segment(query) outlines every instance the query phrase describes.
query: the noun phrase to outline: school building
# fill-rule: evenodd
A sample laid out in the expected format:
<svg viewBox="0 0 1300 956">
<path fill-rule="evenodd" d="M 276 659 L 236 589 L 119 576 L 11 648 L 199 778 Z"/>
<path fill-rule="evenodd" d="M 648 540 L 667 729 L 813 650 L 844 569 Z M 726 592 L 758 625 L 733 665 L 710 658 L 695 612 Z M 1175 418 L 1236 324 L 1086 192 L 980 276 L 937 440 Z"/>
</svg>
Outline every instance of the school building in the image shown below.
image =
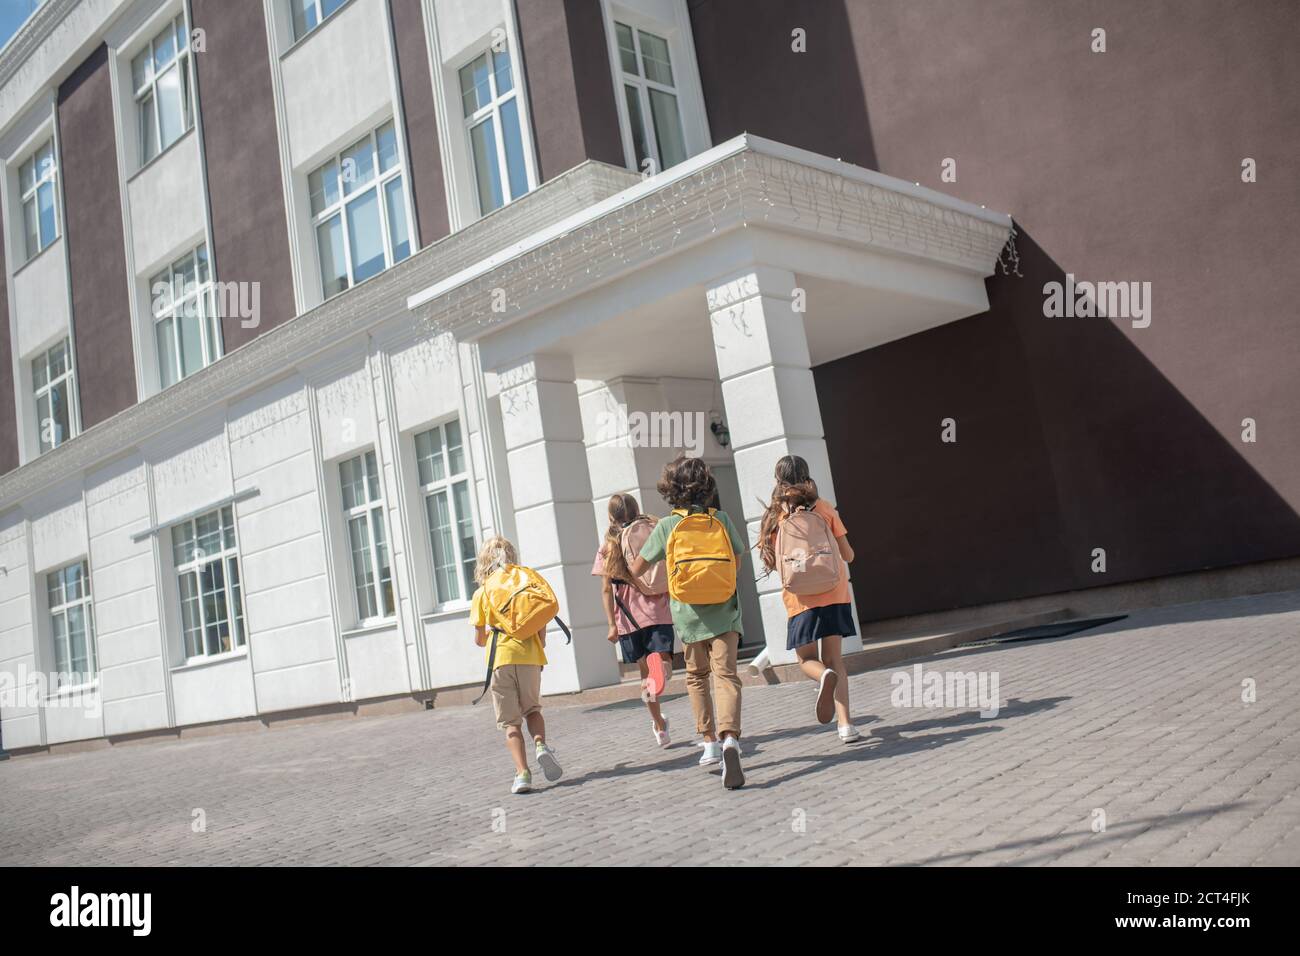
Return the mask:
<svg viewBox="0 0 1300 956">
<path fill-rule="evenodd" d="M 851 531 L 856 617 L 871 634 L 1035 606 L 1150 603 L 1300 583 L 1300 337 L 1295 336 L 1300 62 L 1292 55 L 1300 8 L 1289 2 L 1155 4 L 844 0 L 46 0 L 0 52 L 0 691 L 4 746 L 11 752 L 378 703 L 450 698 L 482 679 L 483 657 L 467 626 L 473 556 L 485 534 L 505 533 L 556 588 L 574 642 L 551 641 L 543 691 L 560 694 L 620 680 L 591 567 L 610 493 L 633 492 L 649 512 L 665 512 L 654 485 L 662 463 L 684 450 L 713 465 L 723 506 L 754 532 L 779 456 L 800 453 Z M 746 643 L 788 661 L 777 583 L 742 574 Z"/>
</svg>

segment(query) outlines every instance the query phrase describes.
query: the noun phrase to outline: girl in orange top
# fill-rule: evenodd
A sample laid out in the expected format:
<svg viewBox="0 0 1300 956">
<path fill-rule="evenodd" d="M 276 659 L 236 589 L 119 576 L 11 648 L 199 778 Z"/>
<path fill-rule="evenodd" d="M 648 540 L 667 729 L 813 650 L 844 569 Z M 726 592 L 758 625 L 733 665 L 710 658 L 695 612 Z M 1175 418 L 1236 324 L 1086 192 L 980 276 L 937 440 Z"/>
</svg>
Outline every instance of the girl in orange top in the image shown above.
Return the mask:
<svg viewBox="0 0 1300 956">
<path fill-rule="evenodd" d="M 814 595 L 799 595 L 783 590 L 782 595 L 788 616 L 787 649 L 795 651 L 802 671 L 819 684 L 816 705 L 817 720 L 824 724 L 836 718 L 840 740 L 846 744 L 860 737 L 850 718 L 847 675 L 842 654 L 842 639 L 857 634 L 852 615 L 847 569 L 854 556 L 845 528 L 836 510 L 819 496 L 805 460 L 800 456 L 788 455 L 777 461 L 773 494 L 760 524 L 760 557 L 769 571 L 776 570 L 776 536 L 780 522 L 797 507 L 810 507 L 827 522 L 837 543 L 843 565 L 839 583 L 829 591 Z"/>
</svg>

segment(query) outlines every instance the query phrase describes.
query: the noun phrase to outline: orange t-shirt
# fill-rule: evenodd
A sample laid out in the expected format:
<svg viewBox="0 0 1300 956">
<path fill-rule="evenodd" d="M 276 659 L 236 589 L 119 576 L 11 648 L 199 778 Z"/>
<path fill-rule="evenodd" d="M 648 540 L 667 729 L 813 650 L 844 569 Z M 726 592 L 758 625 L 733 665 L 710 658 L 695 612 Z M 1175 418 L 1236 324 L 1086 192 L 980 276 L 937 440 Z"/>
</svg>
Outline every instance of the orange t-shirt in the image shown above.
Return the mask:
<svg viewBox="0 0 1300 956">
<path fill-rule="evenodd" d="M 783 589 L 782 596 L 788 616 L 792 618 L 812 608 L 850 603 L 848 576 L 848 570 L 842 558 L 837 555 L 842 571 L 840 582 L 832 590 L 816 595 L 797 595 Z M 835 508 L 823 499 L 818 498 L 813 510 L 827 521 L 834 537 L 838 539 L 847 535 L 847 531 Z"/>
</svg>

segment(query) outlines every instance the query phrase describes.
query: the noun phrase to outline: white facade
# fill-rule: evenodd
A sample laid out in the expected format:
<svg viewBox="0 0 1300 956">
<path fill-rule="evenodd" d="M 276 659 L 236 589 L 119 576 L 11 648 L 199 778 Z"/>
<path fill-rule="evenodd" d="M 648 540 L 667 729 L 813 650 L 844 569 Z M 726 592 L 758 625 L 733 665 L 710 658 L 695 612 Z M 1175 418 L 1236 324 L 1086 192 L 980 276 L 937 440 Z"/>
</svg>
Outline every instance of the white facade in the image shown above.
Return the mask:
<svg viewBox="0 0 1300 956">
<path fill-rule="evenodd" d="M 6 257 L 23 466 L 0 478 L 0 722 L 10 751 L 469 687 L 482 678 L 483 654 L 471 639 L 465 564 L 486 534 L 505 533 L 554 586 L 574 642 L 550 641 L 543 692 L 567 693 L 620 679 L 591 567 L 612 492 L 632 492 L 650 514 L 666 511 L 654 488 L 663 463 L 686 451 L 714 467 L 724 507 L 754 535 L 776 459 L 789 452 L 805 456 L 825 497 L 836 499 L 812 369 L 821 363 L 987 309 L 984 285 L 1010 232 L 1009 218 L 860 168 L 745 135 L 710 149 L 684 6 L 664 0 L 604 3 L 605 19 L 660 30 L 678 63 L 688 159 L 650 178 L 590 161 L 539 186 L 526 114 L 528 192 L 480 218 L 459 120 L 457 70 L 499 28 L 507 50 L 518 51 L 511 5 L 424 4 L 453 235 L 408 257 L 331 299 L 321 296 L 307 177 L 318 165 L 399 113 L 393 44 L 381 0 L 356 0 L 298 39 L 283 3 L 265 0 L 298 316 L 161 390 L 146 287 L 158 268 L 210 238 L 201 138 L 191 128 L 146 163 L 128 146 L 122 111 L 132 104 L 130 58 L 183 6 L 158 0 L 51 0 L 46 40 L 26 62 L 51 74 L 103 32 L 112 56 L 128 274 L 136 278 L 133 337 L 139 404 L 39 455 L 20 377 L 33 354 L 71 332 L 66 254 L 60 237 L 26 263 Z M 53 126 L 53 104 L 27 66 L 0 84 L 0 154 L 8 165 L 4 221 L 13 224 L 14 168 Z M 765 643 L 774 661 L 786 661 L 784 611 L 773 579 L 753 575 L 752 559 L 740 585 L 747 644 Z M 322 75 L 322 65 L 350 59 L 366 51 L 344 89 Z M 79 660 L 87 669 L 74 680 L 56 677 Z M 408 179 L 406 221 L 416 229 Z M 514 63 L 521 104 L 525 73 Z M 55 588 L 68 573 L 82 585 Z"/>
</svg>

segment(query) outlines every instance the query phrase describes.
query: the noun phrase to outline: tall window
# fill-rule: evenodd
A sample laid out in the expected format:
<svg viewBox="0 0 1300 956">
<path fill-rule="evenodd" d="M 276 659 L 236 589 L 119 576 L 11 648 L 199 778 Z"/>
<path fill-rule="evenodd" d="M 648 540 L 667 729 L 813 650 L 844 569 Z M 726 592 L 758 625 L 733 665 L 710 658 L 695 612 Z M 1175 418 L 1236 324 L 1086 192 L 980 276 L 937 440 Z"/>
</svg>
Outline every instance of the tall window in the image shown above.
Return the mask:
<svg viewBox="0 0 1300 956">
<path fill-rule="evenodd" d="M 417 467 L 431 543 L 436 600 L 439 604 L 470 597 L 474 589 L 473 579 L 476 556 L 475 532 L 470 499 L 470 483 L 466 470 L 466 458 L 459 421 L 452 421 L 416 435 Z"/>
<path fill-rule="evenodd" d="M 32 361 L 32 374 L 40 452 L 44 453 L 58 446 L 72 436 L 72 420 L 71 409 L 74 398 L 74 382 L 68 338 L 59 343 Z"/>
<path fill-rule="evenodd" d="M 663 37 L 616 22 L 615 27 L 633 151 L 637 168 L 655 173 L 669 168 L 686 159 L 686 149 L 668 43 Z"/>
<path fill-rule="evenodd" d="M 89 573 L 87 562 L 83 560 L 47 574 L 47 597 L 54 651 L 56 678 L 58 687 L 74 686 L 90 682 L 96 672 L 96 659 Z"/>
<path fill-rule="evenodd" d="M 523 195 L 529 189 L 520 124 L 519 101 L 513 80 L 510 52 L 504 48 L 499 52 L 492 49 L 478 57 L 459 71 L 464 118 L 474 170 L 480 215 L 484 215 Z"/>
<path fill-rule="evenodd" d="M 216 360 L 220 353 L 220 332 L 206 245 L 202 244 L 150 279 L 150 293 L 158 355 L 160 385 L 165 388 Z"/>
<path fill-rule="evenodd" d="M 188 35 L 183 16 L 177 16 L 132 60 L 132 78 L 139 119 L 141 162 L 147 163 L 179 138 L 193 123 L 190 70 L 188 51 Z"/>
<path fill-rule="evenodd" d="M 392 572 L 386 535 L 386 525 L 375 452 L 370 451 L 340 463 L 342 498 L 349 543 L 358 617 L 360 621 L 391 617 L 394 612 Z"/>
<path fill-rule="evenodd" d="M 19 177 L 25 236 L 26 258 L 30 259 L 53 242 L 58 236 L 57 195 L 57 170 L 52 138 L 38 148 L 29 159 L 20 166 Z"/>
<path fill-rule="evenodd" d="M 344 4 L 347 0 L 289 0 L 295 40 L 300 39 L 312 30 Z"/>
<path fill-rule="evenodd" d="M 407 220 L 402 170 L 394 124 L 389 121 L 310 174 L 308 182 L 324 296 L 328 298 L 406 258 L 411 252 Z"/>
<path fill-rule="evenodd" d="M 171 527 L 173 558 L 178 581 L 183 638 L 187 659 L 218 655 L 245 646 L 246 638 L 242 602 L 242 592 L 232 506 L 227 506 Z"/>
</svg>

